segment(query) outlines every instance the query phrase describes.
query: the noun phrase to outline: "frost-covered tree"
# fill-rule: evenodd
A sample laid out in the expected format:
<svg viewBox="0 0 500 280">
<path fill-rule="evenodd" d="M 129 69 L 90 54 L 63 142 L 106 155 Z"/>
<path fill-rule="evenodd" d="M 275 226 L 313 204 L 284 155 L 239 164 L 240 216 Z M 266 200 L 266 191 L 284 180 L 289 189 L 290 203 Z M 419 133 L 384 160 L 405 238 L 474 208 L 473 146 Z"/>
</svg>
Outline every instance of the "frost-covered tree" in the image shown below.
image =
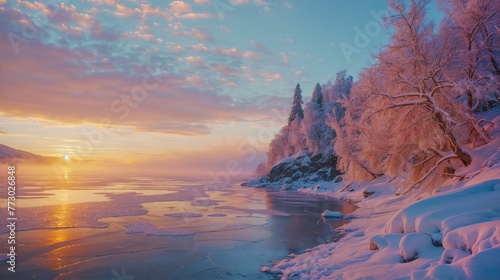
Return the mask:
<svg viewBox="0 0 500 280">
<path fill-rule="evenodd" d="M 371 131 L 370 127 L 366 126 L 361 119 L 361 116 L 368 106 L 370 106 L 369 97 L 364 90 L 359 90 L 359 86 L 353 86 L 352 76 L 346 77 L 345 71 L 338 72 L 334 87 L 337 91 L 335 106 L 331 107 L 331 112 L 328 123 L 334 131 L 336 136 L 333 141 L 334 145 L 334 152 L 337 156 L 337 169 L 343 173 L 343 179 L 347 182 L 372 180 L 382 175 L 381 170 L 374 170 L 362 156 L 367 154 L 366 148 L 373 148 L 368 145 L 362 145 L 370 142 L 371 137 L 376 135 L 383 136 L 386 131 Z M 365 73 L 361 73 L 361 80 L 366 81 L 365 74 L 371 70 L 367 69 Z M 373 149 L 382 153 L 382 150 Z"/>
<path fill-rule="evenodd" d="M 302 99 L 300 84 L 298 83 L 296 86 L 293 99 L 292 106 L 290 114 L 288 121 L 289 124 L 294 120 L 297 118 L 302 119 L 304 118 L 304 111 L 302 107 L 303 102 Z"/>
<path fill-rule="evenodd" d="M 304 149 L 306 140 L 300 128 L 302 120 L 304 119 L 304 111 L 302 107 L 303 102 L 302 99 L 300 84 L 297 84 L 294 93 L 292 104 L 292 106 L 287 125 L 281 128 L 278 133 L 271 142 L 269 147 L 269 151 L 267 152 L 266 171 L 269 172 L 274 165 L 281 160 L 294 154 Z"/>
<path fill-rule="evenodd" d="M 406 177 L 405 173 L 410 173 L 408 180 L 410 187 L 441 178 L 443 173 L 451 173 L 459 166 L 469 165 L 473 161 L 462 144 L 468 140 L 467 123 L 475 123 L 472 112 L 460 103 L 457 94 L 452 90 L 453 86 L 444 71 L 450 64 L 453 57 L 449 49 L 434 32 L 433 24 L 425 20 L 425 7 L 429 1 L 410 0 L 408 5 L 403 1 L 389 1 L 389 5 L 393 12 L 387 23 L 394 29 L 389 46 L 376 56 L 376 63 L 364 71 L 353 95 L 369 97 L 357 98 L 356 108 L 347 110 L 357 110 L 354 124 L 359 131 L 358 147 L 351 148 L 355 153 L 357 160 L 369 169 L 392 176 Z"/>
<path fill-rule="evenodd" d="M 347 99 L 351 91 L 353 84 L 353 77 L 347 74 L 346 70 L 342 70 L 336 74 L 336 78 L 333 84 L 330 80 L 322 87 L 325 103 L 325 112 L 329 115 L 335 111 L 335 118 L 338 120 L 342 119 L 344 114 L 344 109 L 341 105 L 342 100 Z"/>
<path fill-rule="evenodd" d="M 268 152 L 267 153 L 267 158 L 265 166 L 266 173 L 268 173 L 275 164 L 284 158 L 288 157 L 289 149 L 290 128 L 287 124 L 286 126 L 282 127 L 279 132 L 270 143 Z"/>
<path fill-rule="evenodd" d="M 302 151 L 306 149 L 306 137 L 302 131 L 301 128 L 303 124 L 303 119 L 297 118 L 296 119 L 292 121 L 289 125 L 290 134 L 289 135 L 289 145 L 287 151 L 288 151 L 288 155 L 286 156 L 290 156 Z"/>
<path fill-rule="evenodd" d="M 454 90 L 465 94 L 468 107 L 475 110 L 481 110 L 499 104 L 499 88 L 495 86 L 500 76 L 500 35 L 499 31 L 500 15 L 500 2 L 496 0 L 439 0 L 440 7 L 447 16 L 444 20 L 439 34 L 442 40 L 447 42 L 453 56 L 452 62 L 447 69 L 447 74 L 454 83 Z"/>
<path fill-rule="evenodd" d="M 302 130 L 306 140 L 306 146 L 309 152 L 313 154 L 321 153 L 325 155 L 330 155 L 332 151 L 333 130 L 326 123 L 325 105 L 321 86 L 317 82 L 313 92 L 311 101 L 307 103 L 304 115 L 304 119 L 302 122 Z"/>
</svg>

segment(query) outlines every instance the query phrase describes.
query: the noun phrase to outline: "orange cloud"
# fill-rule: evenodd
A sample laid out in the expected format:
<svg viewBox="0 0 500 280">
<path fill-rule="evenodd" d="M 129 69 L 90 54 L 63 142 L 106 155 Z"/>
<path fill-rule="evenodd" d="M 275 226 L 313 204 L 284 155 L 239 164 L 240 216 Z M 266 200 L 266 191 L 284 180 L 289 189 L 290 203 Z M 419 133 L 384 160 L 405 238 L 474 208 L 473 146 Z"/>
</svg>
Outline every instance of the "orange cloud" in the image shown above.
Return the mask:
<svg viewBox="0 0 500 280">
<path fill-rule="evenodd" d="M 105 118 L 111 120 L 113 124 L 130 126 L 142 131 L 151 131 L 189 135 L 208 133 L 210 123 L 215 121 L 242 120 L 267 113 L 253 110 L 242 103 L 235 102 L 231 97 L 219 93 L 210 85 L 195 79 L 190 81 L 199 86 L 204 84 L 205 88 L 187 86 L 185 77 L 167 74 L 160 76 L 148 74 L 146 69 L 140 68 L 135 72 L 126 73 L 116 72 L 108 59 L 102 59 L 94 51 L 70 50 L 33 43 L 32 47 L 18 56 L 13 56 L 9 41 L 0 41 L 0 59 L 2 63 L 0 70 L 0 91 L 2 95 L 0 106 L 0 114 L 6 116 L 36 117 L 65 123 L 76 124 L 88 122 L 99 123 Z M 89 72 L 89 62 L 93 70 L 100 70 L 93 67 L 111 67 L 111 71 L 101 72 Z M 185 59 L 191 63 L 204 63 L 201 57 L 192 56 Z"/>
</svg>

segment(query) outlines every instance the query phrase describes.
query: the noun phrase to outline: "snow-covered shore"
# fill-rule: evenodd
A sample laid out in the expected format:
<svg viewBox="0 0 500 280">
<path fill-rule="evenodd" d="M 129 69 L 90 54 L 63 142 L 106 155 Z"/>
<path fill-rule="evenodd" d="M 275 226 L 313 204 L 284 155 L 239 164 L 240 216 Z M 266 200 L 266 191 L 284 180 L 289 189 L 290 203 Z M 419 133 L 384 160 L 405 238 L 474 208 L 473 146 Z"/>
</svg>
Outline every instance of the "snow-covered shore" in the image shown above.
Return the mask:
<svg viewBox="0 0 500 280">
<path fill-rule="evenodd" d="M 356 201 L 359 208 L 350 216 L 351 222 L 341 228 L 347 234 L 340 242 L 320 245 L 300 255 L 292 255 L 287 259 L 275 262 L 271 267 L 261 267 L 262 271 L 279 275 L 285 279 L 500 279 L 500 140 L 497 136 L 491 143 L 471 152 L 474 159 L 473 164 L 457 172 L 456 177 L 450 179 L 433 194 L 414 191 L 406 195 L 396 195 L 397 189 L 395 181 L 389 183 L 389 178 L 383 177 L 371 182 L 352 185 L 346 188 L 342 183 L 324 183 L 298 190 L 308 194 L 321 194 Z"/>
</svg>

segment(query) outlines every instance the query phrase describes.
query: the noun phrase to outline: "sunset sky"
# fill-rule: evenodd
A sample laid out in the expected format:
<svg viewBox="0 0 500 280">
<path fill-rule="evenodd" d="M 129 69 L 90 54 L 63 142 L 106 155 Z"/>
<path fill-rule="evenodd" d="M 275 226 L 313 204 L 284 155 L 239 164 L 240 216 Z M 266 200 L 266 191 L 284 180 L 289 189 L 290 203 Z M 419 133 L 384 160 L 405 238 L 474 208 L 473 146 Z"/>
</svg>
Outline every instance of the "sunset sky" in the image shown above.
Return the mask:
<svg viewBox="0 0 500 280">
<path fill-rule="evenodd" d="M 287 116 L 295 84 L 300 81 L 305 101 L 309 101 L 315 82 L 324 83 L 344 68 L 353 76 L 370 63 L 370 53 L 377 50 L 387 42 L 388 36 L 374 15 L 387 8 L 385 1 L 329 1 L 205 0 L 179 1 L 95 0 L 77 1 L 0 1 L 0 143 L 19 149 L 46 156 L 77 158 L 78 150 L 82 159 L 96 162 L 139 163 L 171 170 L 219 170 L 232 160 L 249 171 L 264 160 L 267 145 Z M 363 42 L 356 35 L 359 30 L 370 33 Z M 346 45 L 354 47 L 356 51 L 346 56 Z M 435 7 L 431 5 L 431 12 L 438 17 Z"/>
</svg>

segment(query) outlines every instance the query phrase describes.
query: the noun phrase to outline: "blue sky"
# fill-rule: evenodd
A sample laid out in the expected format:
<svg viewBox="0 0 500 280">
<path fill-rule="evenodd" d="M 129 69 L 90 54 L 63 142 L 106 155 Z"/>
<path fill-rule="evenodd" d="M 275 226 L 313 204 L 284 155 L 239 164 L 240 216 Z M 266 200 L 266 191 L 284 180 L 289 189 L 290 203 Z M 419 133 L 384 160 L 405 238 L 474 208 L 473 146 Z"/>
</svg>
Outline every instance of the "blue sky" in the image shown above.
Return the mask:
<svg viewBox="0 0 500 280">
<path fill-rule="evenodd" d="M 316 82 L 325 83 L 339 71 L 345 69 L 354 77 L 371 63 L 371 54 L 387 43 L 388 35 L 376 15 L 388 9 L 385 1 L 329 1 L 203 0 L 181 1 L 95 0 L 59 2 L 46 1 L 0 0 L 1 69 L 0 133 L 4 144 L 44 155 L 57 156 L 71 155 L 89 159 L 119 159 L 126 162 L 153 161 L 158 166 L 171 166 L 166 161 L 175 161 L 178 167 L 185 157 L 211 157 L 223 167 L 230 159 L 237 159 L 250 169 L 264 159 L 267 144 L 283 123 L 297 82 L 301 83 L 304 99 L 308 101 Z M 105 136 L 86 153 L 81 149 L 92 134 L 96 140 L 99 133 Z M 258 155 L 253 159 L 241 151 L 248 141 Z M 433 3 L 430 7 L 432 17 L 439 18 Z M 228 8 L 222 14 L 216 7 Z M 194 165 L 186 160 L 185 166 Z"/>
</svg>

